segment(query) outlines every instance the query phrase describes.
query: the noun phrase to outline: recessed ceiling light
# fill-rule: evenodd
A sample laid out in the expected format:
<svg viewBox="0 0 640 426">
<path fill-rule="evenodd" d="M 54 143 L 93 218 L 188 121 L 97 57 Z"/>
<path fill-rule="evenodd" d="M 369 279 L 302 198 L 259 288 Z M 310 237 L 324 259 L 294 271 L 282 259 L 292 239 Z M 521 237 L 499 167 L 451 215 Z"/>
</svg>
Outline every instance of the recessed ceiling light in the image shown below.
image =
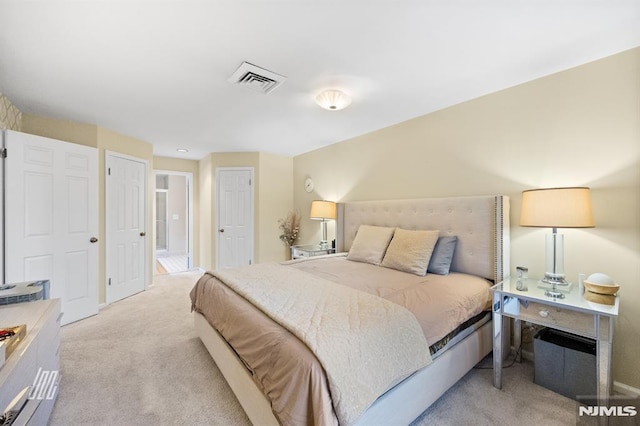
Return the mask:
<svg viewBox="0 0 640 426">
<path fill-rule="evenodd" d="M 182 149 L 176 149 L 177 152 L 186 153 L 190 151 L 188 149 L 184 149 L 180 148 Z"/>
<path fill-rule="evenodd" d="M 345 93 L 339 90 L 325 90 L 316 96 L 315 100 L 318 105 L 325 109 L 334 111 L 336 110 L 340 110 L 347 107 L 351 102 L 351 98 Z"/>
</svg>

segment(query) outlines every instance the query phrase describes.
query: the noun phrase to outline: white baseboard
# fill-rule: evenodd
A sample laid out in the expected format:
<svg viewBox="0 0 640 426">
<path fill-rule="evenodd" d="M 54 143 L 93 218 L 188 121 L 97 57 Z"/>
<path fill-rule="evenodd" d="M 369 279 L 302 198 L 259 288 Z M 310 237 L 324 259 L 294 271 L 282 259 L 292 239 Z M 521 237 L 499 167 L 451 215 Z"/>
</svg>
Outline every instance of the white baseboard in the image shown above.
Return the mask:
<svg viewBox="0 0 640 426">
<path fill-rule="evenodd" d="M 613 392 L 619 394 L 630 396 L 640 397 L 640 389 L 625 384 L 620 382 L 614 381 L 613 384 Z"/>
<path fill-rule="evenodd" d="M 532 351 L 528 351 L 522 350 L 521 353 L 522 358 L 533 362 L 534 360 L 534 355 Z"/>
<path fill-rule="evenodd" d="M 108 306 L 108 304 L 106 303 L 102 303 L 98 305 L 98 309 L 100 310 Z"/>
</svg>

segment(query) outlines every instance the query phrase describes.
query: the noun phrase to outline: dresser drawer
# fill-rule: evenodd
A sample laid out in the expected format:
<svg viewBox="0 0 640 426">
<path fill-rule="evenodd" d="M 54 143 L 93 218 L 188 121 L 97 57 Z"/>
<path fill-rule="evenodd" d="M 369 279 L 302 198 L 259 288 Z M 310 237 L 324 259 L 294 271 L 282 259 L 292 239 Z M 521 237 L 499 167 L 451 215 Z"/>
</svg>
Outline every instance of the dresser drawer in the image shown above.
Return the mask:
<svg viewBox="0 0 640 426">
<path fill-rule="evenodd" d="M 26 424 L 45 425 L 54 405 L 59 383 L 59 367 L 60 325 L 59 321 L 60 305 L 60 299 L 51 299 L 13 304 L 8 306 L 0 307 L 0 324 L 26 324 L 26 337 L 17 346 L 0 369 L 0 409 L 4 409 L 22 389 L 40 382 L 41 391 L 46 392 L 43 396 L 29 399 L 24 411 L 25 416 L 35 416 Z M 44 383 L 42 377 L 52 378 Z"/>
<path fill-rule="evenodd" d="M 43 323 L 38 335 L 38 361 L 41 366 L 48 370 L 57 370 L 58 363 L 53 361 L 56 359 L 60 344 L 61 333 L 60 324 L 60 312 L 59 301 L 56 300 L 54 306 L 53 304 L 44 317 Z"/>
<path fill-rule="evenodd" d="M 589 337 L 596 338 L 595 323 L 594 316 L 586 313 L 576 311 L 534 302 L 525 303 L 520 303 L 519 310 L 519 319 L 554 328 L 567 331 Z"/>
<path fill-rule="evenodd" d="M 25 345 L 19 345 L 17 352 L 12 354 L 13 359 L 7 365 L 3 366 L 3 370 L 7 367 L 7 371 L 3 371 L 3 381 L 0 385 L 0 410 L 2 410 L 26 387 L 32 385 L 37 373 L 38 366 L 37 361 L 37 350 L 35 342 L 28 342 L 31 344 Z"/>
</svg>

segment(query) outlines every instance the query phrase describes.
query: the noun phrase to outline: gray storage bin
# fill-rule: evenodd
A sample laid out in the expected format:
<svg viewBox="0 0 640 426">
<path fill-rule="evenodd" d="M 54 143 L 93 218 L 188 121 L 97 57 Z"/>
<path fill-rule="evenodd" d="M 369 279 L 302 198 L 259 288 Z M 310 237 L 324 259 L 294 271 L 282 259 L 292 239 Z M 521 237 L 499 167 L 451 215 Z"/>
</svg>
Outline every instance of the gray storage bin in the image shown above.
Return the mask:
<svg viewBox="0 0 640 426">
<path fill-rule="evenodd" d="M 534 338 L 534 382 L 567 397 L 574 399 L 578 396 L 591 396 L 597 394 L 596 359 L 596 341 L 553 329 L 545 328 L 538 332 Z"/>
</svg>

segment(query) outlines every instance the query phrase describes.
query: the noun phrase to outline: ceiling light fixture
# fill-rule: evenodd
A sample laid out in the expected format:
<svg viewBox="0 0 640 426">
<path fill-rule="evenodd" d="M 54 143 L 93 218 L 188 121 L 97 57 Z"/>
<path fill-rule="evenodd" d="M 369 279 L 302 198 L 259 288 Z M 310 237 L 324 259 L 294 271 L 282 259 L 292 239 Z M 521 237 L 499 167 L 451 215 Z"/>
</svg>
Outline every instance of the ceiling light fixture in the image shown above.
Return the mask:
<svg viewBox="0 0 640 426">
<path fill-rule="evenodd" d="M 177 152 L 184 153 L 188 153 L 189 151 L 188 149 L 184 149 L 180 148 L 181 149 L 176 149 Z"/>
<path fill-rule="evenodd" d="M 351 102 L 351 98 L 345 93 L 339 90 L 325 90 L 316 96 L 315 100 L 318 105 L 325 109 L 330 110 L 340 110 L 346 108 Z"/>
</svg>

